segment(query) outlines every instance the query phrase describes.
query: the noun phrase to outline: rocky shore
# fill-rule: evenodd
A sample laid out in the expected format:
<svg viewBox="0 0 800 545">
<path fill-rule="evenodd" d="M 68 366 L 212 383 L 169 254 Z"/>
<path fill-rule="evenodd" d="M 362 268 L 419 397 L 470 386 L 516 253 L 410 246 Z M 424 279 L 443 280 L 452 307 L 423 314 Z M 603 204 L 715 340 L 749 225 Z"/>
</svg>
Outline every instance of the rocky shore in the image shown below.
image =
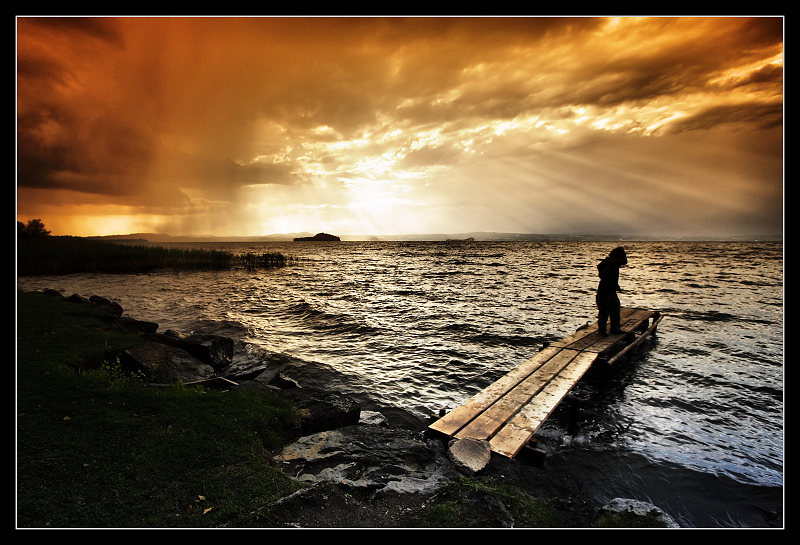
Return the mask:
<svg viewBox="0 0 800 545">
<path fill-rule="evenodd" d="M 155 387 L 178 383 L 230 390 L 260 389 L 283 397 L 297 408 L 301 416 L 294 442 L 272 455 L 272 462 L 291 478 L 309 485 L 269 506 L 269 513 L 260 513 L 269 527 L 405 527 L 412 517 L 431 503 L 445 484 L 464 476 L 508 483 L 557 507 L 569 527 L 589 527 L 604 511 L 657 516 L 667 528 L 677 526 L 669 516 L 651 505 L 619 499 L 606 506 L 595 506 L 569 483 L 521 459 L 510 460 L 500 456 L 493 456 L 485 442 L 472 440 L 450 441 L 421 432 L 389 426 L 386 418 L 377 412 L 362 411 L 358 402 L 337 392 L 306 388 L 282 372 L 281 366 L 270 362 L 235 363 L 233 339 L 217 335 L 187 334 L 169 330 L 159 334 L 158 324 L 126 317 L 120 304 L 99 296 L 83 297 L 76 294 L 66 298 L 76 304 L 91 305 L 102 310 L 102 319 L 110 328 L 144 335 L 145 343 L 116 356 L 125 368 L 144 377 L 148 385 Z M 476 504 L 481 515 L 480 527 L 515 527 L 515 520 L 500 500 L 487 494 L 476 494 L 468 500 Z M 64 297 L 59 291 L 45 290 L 48 295 Z M 88 361 L 81 364 L 87 367 L 100 363 Z"/>
</svg>

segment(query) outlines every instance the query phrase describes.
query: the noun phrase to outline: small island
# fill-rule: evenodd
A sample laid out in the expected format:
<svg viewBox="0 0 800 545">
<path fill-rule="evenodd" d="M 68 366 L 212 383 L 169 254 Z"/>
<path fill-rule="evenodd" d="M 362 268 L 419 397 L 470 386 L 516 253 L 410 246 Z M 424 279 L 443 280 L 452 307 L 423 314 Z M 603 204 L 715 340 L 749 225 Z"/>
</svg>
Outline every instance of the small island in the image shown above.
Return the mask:
<svg viewBox="0 0 800 545">
<path fill-rule="evenodd" d="M 325 233 L 319 233 L 311 237 L 300 237 L 294 238 L 294 241 L 340 241 L 340 238 L 337 236 Z"/>
</svg>

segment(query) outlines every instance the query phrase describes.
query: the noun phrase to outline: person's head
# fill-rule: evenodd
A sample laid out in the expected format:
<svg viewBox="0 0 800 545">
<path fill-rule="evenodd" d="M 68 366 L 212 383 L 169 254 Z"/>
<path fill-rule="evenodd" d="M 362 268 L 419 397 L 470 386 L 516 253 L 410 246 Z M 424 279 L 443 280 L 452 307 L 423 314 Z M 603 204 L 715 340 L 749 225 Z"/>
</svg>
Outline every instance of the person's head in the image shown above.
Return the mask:
<svg viewBox="0 0 800 545">
<path fill-rule="evenodd" d="M 627 264 L 627 258 L 626 253 L 623 247 L 616 247 L 610 252 L 609 257 L 619 266 L 623 266 Z"/>
</svg>

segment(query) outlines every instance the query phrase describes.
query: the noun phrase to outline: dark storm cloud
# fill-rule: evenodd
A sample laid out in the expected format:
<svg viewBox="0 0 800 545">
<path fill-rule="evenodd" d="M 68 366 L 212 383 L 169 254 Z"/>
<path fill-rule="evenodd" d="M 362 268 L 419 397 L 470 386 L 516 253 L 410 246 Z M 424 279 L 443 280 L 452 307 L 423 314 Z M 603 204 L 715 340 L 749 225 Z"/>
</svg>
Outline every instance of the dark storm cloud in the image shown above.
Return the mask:
<svg viewBox="0 0 800 545">
<path fill-rule="evenodd" d="M 222 218 L 253 218 L 252 232 L 314 221 L 322 212 L 342 230 L 378 229 L 377 223 L 400 210 L 415 229 L 435 219 L 462 231 L 468 218 L 477 230 L 523 223 L 509 217 L 511 209 L 533 229 L 548 229 L 544 216 L 564 205 L 558 228 L 564 228 L 572 210 L 581 210 L 581 180 L 600 179 L 611 188 L 613 179 L 599 175 L 604 159 L 587 142 L 606 142 L 631 170 L 641 161 L 657 174 L 662 163 L 696 169 L 704 163 L 687 154 L 721 153 L 740 158 L 743 139 L 730 139 L 720 153 L 720 132 L 743 133 L 779 148 L 783 118 L 782 18 L 773 18 L 285 18 L 22 18 L 18 19 L 17 88 L 17 177 L 19 214 L 40 217 L 42 207 L 77 227 L 87 214 L 120 216 L 157 228 L 169 214 L 185 216 L 181 224 L 210 232 L 237 223 Z M 720 206 L 737 211 L 752 193 L 744 188 L 775 185 L 775 169 L 759 162 Z M 671 174 L 652 186 L 662 193 L 640 194 L 639 215 L 662 195 L 671 195 L 667 205 L 679 207 L 683 185 Z M 597 198 L 594 187 L 584 186 L 582 199 Z M 699 188 L 706 171 L 687 176 Z M 547 206 L 529 198 L 559 196 Z M 752 156 L 752 161 L 776 161 L 774 155 Z M 579 227 L 593 219 L 574 217 Z M 630 225 L 633 215 L 613 224 Z M 558 172 L 557 156 L 567 161 Z M 692 146 L 676 144 L 681 137 Z"/>
</svg>

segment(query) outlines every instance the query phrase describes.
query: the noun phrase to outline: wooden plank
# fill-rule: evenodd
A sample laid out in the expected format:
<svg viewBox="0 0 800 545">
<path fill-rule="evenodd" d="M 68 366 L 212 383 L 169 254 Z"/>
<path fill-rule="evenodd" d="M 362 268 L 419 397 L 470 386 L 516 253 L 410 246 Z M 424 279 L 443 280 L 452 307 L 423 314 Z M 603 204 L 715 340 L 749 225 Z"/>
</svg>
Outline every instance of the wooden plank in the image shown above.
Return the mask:
<svg viewBox="0 0 800 545">
<path fill-rule="evenodd" d="M 433 430 L 452 436 L 488 407 L 492 405 L 495 401 L 509 391 L 544 364 L 560 351 L 558 347 L 547 347 L 474 396 L 469 399 L 429 426 Z"/>
<path fill-rule="evenodd" d="M 639 327 L 644 322 L 650 319 L 655 313 L 652 311 L 639 309 L 635 309 L 632 313 L 621 319 L 621 323 L 624 330 L 631 331 Z"/>
<path fill-rule="evenodd" d="M 597 323 L 589 327 L 592 331 L 591 335 L 585 336 L 578 341 L 567 344 L 567 347 L 579 350 L 590 351 L 600 354 L 607 351 L 612 348 L 624 338 L 629 333 L 639 328 L 641 324 L 654 314 L 652 311 L 645 311 L 638 309 L 634 309 L 626 308 L 621 314 L 621 329 L 626 333 L 602 336 L 597 333 Z"/>
<path fill-rule="evenodd" d="M 587 349 L 605 338 L 605 343 L 608 343 L 608 337 L 602 337 L 597 333 L 598 323 L 596 321 L 570 335 L 552 343 L 550 346 L 566 347 L 578 349 Z M 627 307 L 623 307 L 620 312 L 621 318 L 622 329 L 626 331 L 624 325 L 637 319 L 639 310 Z"/>
<path fill-rule="evenodd" d="M 493 451 L 511 458 L 515 457 L 570 391 L 574 385 L 585 373 L 596 359 L 596 354 L 585 352 L 579 354 L 563 372 L 546 386 L 535 398 L 535 402 L 527 405 L 490 439 L 490 446 Z"/>
<path fill-rule="evenodd" d="M 490 438 L 511 418 L 536 395 L 574 359 L 579 352 L 567 349 L 562 349 L 542 366 L 476 417 L 457 433 L 454 436 L 459 439 L 469 437 L 480 440 Z"/>
<path fill-rule="evenodd" d="M 646 331 L 641 334 L 638 339 L 633 342 L 627 346 L 608 361 L 607 363 L 609 366 L 613 364 L 625 354 L 632 349 L 640 344 L 647 336 L 652 334 L 655 330 L 663 317 L 664 316 L 659 316 Z"/>
<path fill-rule="evenodd" d="M 618 341 L 623 338 L 625 334 L 618 334 L 603 336 L 596 332 L 596 329 L 592 334 L 578 341 L 571 343 L 565 347 L 568 348 L 580 351 L 590 351 L 596 353 L 603 352 L 612 346 Z"/>
<path fill-rule="evenodd" d="M 579 342 L 583 339 L 592 335 L 596 335 L 597 327 L 597 321 L 595 323 L 579 330 L 572 334 L 557 341 L 550 343 L 550 346 L 559 347 L 563 348 L 568 347 L 574 343 Z"/>
</svg>

